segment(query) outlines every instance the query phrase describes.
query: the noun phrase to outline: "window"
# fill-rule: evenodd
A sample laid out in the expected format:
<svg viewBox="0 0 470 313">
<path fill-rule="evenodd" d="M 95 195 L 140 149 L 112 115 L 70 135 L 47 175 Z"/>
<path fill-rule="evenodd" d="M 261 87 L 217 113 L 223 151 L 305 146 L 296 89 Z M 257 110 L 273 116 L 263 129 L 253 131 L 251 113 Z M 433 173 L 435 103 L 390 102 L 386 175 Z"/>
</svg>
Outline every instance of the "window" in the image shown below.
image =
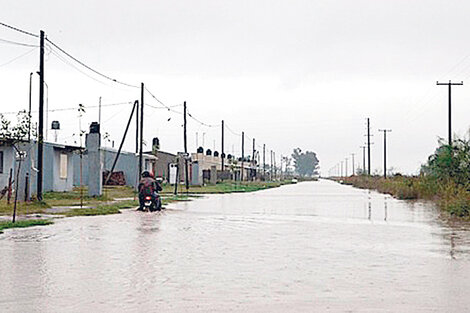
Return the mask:
<svg viewBox="0 0 470 313">
<path fill-rule="evenodd" d="M 67 179 L 67 164 L 68 159 L 66 154 L 60 154 L 60 171 L 59 175 L 60 179 Z"/>
<path fill-rule="evenodd" d="M 1 175 L 4 171 L 4 164 L 3 151 L 0 151 L 0 173 Z"/>
</svg>

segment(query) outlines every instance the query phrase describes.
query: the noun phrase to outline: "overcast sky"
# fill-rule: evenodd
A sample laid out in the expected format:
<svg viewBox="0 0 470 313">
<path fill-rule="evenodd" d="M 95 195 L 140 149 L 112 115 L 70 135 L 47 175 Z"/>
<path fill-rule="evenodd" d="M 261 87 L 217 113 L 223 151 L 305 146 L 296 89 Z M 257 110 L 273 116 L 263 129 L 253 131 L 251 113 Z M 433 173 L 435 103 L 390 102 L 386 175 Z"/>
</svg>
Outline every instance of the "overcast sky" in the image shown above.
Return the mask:
<svg viewBox="0 0 470 313">
<path fill-rule="evenodd" d="M 388 136 L 388 164 L 399 172 L 414 173 L 436 147 L 438 137 L 447 138 L 447 88 L 436 85 L 436 81 L 463 80 L 465 85 L 453 88 L 453 131 L 463 137 L 468 131 L 470 112 L 470 42 L 468 38 L 470 1 L 401 0 L 385 1 L 372 0 L 342 1 L 227 1 L 223 0 L 201 1 L 117 1 L 0 1 L 0 21 L 36 33 L 43 29 L 49 39 L 83 62 L 114 78 L 137 85 L 143 82 L 164 103 L 172 106 L 187 101 L 189 112 L 205 123 L 218 125 L 223 118 L 234 134 L 227 130 L 226 152 L 240 154 L 241 138 L 235 134 L 245 130 L 247 154 L 251 154 L 251 138 L 275 151 L 277 156 L 290 154 L 295 147 L 317 152 L 324 175 L 335 164 L 354 153 L 362 164 L 361 145 L 365 144 L 365 119 L 369 116 L 373 135 L 372 168 L 382 171 L 383 143 L 379 128 L 393 129 Z M 141 96 L 138 89 L 121 86 L 98 77 L 51 48 L 46 55 L 45 79 L 49 87 L 49 109 L 97 105 L 101 95 L 103 104 L 133 101 Z M 0 113 L 28 108 L 29 73 L 38 70 L 39 49 L 8 44 L 0 40 Z M 158 136 L 163 150 L 174 152 L 183 150 L 182 115 L 148 107 L 146 111 L 145 140 Z M 102 133 L 108 132 L 118 146 L 132 106 L 128 104 L 102 108 Z M 188 129 L 189 149 L 196 149 L 196 131 L 201 146 L 203 134 L 206 148 L 220 149 L 220 127 L 206 127 L 190 119 Z M 49 112 L 48 121 L 59 120 L 62 128 L 58 141 L 73 143 L 79 125 L 76 111 Z M 0 27 L 0 39 L 37 44 L 37 39 Z M 82 121 L 83 129 L 98 118 L 97 110 L 89 107 Z M 36 74 L 33 89 L 33 109 L 38 107 Z M 132 128 L 125 147 L 131 151 L 135 145 Z M 146 93 L 146 101 L 152 105 L 160 105 Z M 50 131 L 48 139 L 54 140 Z"/>
</svg>

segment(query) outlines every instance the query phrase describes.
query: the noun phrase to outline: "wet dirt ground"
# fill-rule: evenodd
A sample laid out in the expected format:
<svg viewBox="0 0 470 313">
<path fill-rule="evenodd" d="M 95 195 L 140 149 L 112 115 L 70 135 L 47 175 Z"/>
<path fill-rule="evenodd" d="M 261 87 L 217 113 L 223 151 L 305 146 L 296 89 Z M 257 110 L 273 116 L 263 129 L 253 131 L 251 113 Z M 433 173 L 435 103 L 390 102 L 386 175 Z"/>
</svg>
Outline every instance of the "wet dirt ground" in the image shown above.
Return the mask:
<svg viewBox="0 0 470 313">
<path fill-rule="evenodd" d="M 120 215 L 58 219 L 52 226 L 7 230 L 0 237 L 0 312 L 337 312 L 467 312 L 470 307 L 470 232 L 465 224 L 447 222 L 440 218 L 438 210 L 431 204 L 399 201 L 388 196 L 322 180 L 318 182 L 307 182 L 253 193 L 212 195 L 189 202 L 173 203 L 164 212 L 155 214 L 125 210 Z"/>
</svg>

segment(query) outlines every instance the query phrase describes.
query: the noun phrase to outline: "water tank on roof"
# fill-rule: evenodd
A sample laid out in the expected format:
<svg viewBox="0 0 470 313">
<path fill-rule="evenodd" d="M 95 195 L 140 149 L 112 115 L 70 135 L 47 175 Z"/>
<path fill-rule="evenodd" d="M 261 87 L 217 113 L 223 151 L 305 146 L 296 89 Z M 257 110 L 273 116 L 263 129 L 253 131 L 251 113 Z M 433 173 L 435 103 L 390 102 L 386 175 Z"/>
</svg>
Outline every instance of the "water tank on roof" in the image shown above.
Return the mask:
<svg viewBox="0 0 470 313">
<path fill-rule="evenodd" d="M 60 130 L 60 122 L 58 121 L 52 121 L 51 125 L 51 129 L 54 130 Z"/>
<path fill-rule="evenodd" d="M 97 122 L 92 122 L 90 125 L 90 133 L 100 133 L 100 124 Z"/>
</svg>

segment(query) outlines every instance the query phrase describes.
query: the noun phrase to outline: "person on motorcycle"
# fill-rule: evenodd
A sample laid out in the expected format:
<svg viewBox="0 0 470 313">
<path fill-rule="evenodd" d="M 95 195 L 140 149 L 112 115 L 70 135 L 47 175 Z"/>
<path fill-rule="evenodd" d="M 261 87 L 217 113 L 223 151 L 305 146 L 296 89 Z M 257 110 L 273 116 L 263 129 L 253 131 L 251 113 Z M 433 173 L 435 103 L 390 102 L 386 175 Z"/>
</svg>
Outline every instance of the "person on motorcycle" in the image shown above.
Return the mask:
<svg viewBox="0 0 470 313">
<path fill-rule="evenodd" d="M 144 171 L 142 174 L 142 177 L 140 181 L 138 186 L 139 196 L 139 204 L 140 202 L 139 210 L 143 210 L 144 202 L 146 196 L 150 196 L 152 197 L 152 201 L 157 209 L 157 202 L 158 192 L 162 190 L 162 188 L 158 182 L 154 179 L 148 171 Z"/>
</svg>

